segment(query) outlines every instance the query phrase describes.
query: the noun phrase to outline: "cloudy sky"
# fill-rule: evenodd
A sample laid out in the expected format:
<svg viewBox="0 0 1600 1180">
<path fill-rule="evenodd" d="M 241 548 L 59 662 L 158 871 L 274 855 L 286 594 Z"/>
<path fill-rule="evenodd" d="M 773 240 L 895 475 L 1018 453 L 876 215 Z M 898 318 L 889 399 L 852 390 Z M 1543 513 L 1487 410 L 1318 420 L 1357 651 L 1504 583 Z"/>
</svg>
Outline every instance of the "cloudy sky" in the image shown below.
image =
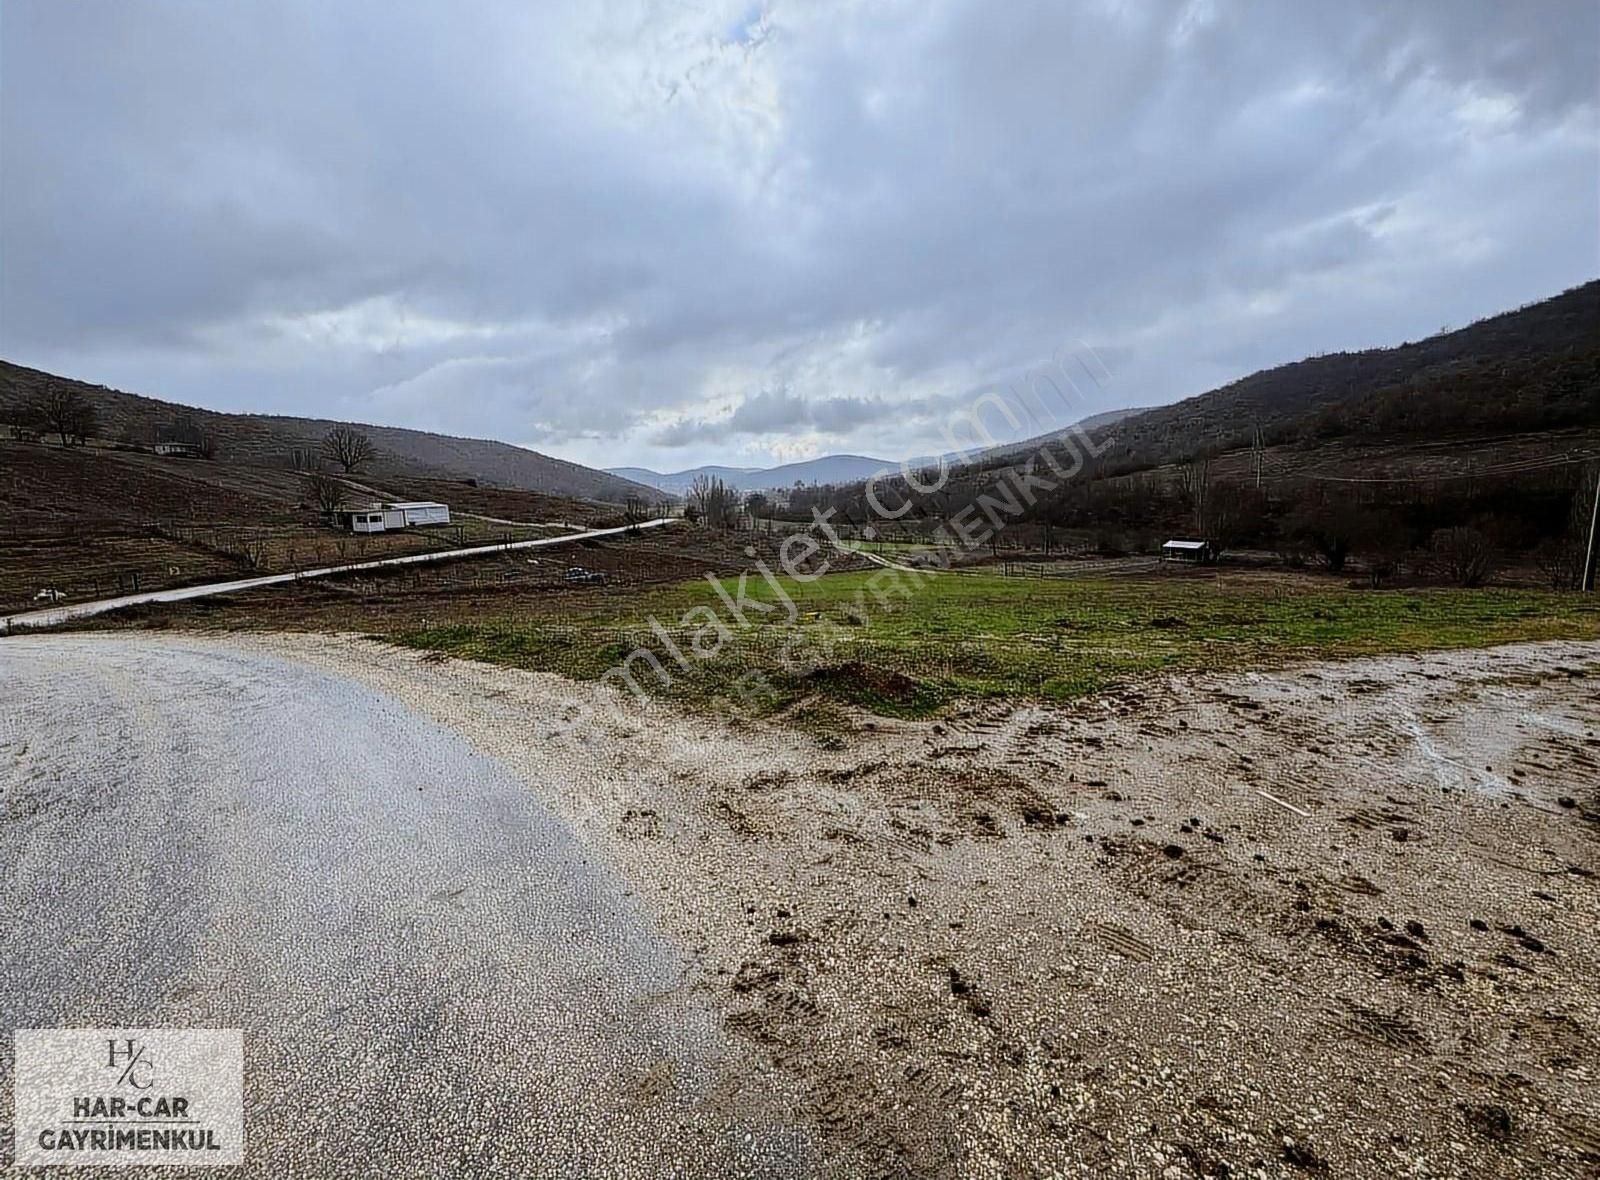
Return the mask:
<svg viewBox="0 0 1600 1180">
<path fill-rule="evenodd" d="M 1089 349 L 1105 368 L 1082 410 L 1169 401 L 1309 352 L 1395 343 L 1547 295 L 1600 274 L 1599 5 L 1572 3 L 1009 2 L 790 0 L 689 3 L 288 3 L 0 2 L 0 355 L 25 364 L 206 407 L 336 416 L 502 439 L 595 465 L 763 464 L 846 450 L 898 458 L 938 450 L 952 406 Z"/>
</svg>

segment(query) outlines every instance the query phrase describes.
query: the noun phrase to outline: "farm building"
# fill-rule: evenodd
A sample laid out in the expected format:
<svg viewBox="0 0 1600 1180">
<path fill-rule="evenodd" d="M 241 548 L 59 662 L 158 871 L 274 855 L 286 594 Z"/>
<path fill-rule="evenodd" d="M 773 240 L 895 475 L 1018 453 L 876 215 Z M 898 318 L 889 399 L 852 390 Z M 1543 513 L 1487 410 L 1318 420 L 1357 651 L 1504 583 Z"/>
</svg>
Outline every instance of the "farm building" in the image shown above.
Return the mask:
<svg viewBox="0 0 1600 1180">
<path fill-rule="evenodd" d="M 188 442 L 168 441 L 155 443 L 153 448 L 155 455 L 167 457 L 197 458 L 201 456 L 201 447 L 197 444 Z"/>
<path fill-rule="evenodd" d="M 1200 564 L 1208 564 L 1217 558 L 1217 550 L 1211 541 L 1173 539 L 1164 543 L 1161 550 L 1162 561 L 1176 561 Z"/>
<path fill-rule="evenodd" d="M 363 507 L 341 509 L 335 515 L 336 524 L 354 533 L 376 533 L 407 528 L 451 523 L 448 506 L 439 502 L 377 502 Z"/>
</svg>

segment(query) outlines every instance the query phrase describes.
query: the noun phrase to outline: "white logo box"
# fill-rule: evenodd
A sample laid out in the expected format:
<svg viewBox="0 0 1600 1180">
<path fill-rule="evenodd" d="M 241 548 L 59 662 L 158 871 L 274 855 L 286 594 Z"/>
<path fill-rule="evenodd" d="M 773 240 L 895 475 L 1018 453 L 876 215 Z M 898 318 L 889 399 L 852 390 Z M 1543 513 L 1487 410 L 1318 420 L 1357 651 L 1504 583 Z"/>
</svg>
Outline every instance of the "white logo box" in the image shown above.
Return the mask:
<svg viewBox="0 0 1600 1180">
<path fill-rule="evenodd" d="M 14 1033 L 15 1065 L 13 1091 L 16 1165 L 22 1166 L 59 1165 L 128 1166 L 173 1165 L 239 1165 L 244 1159 L 242 1030 L 131 1028 L 127 1029 L 19 1029 Z"/>
</svg>

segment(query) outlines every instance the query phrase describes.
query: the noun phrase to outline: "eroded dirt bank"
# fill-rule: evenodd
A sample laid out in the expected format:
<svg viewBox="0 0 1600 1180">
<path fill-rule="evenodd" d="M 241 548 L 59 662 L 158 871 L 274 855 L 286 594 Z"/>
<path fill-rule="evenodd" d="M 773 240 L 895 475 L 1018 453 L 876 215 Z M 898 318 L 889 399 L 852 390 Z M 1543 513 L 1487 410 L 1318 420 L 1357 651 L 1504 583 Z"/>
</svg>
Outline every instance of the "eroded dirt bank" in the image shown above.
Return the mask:
<svg viewBox="0 0 1600 1180">
<path fill-rule="evenodd" d="M 615 864 L 698 965 L 698 979 L 733 1028 L 798 1081 L 845 1174 L 1225 1176 L 1589 1176 L 1600 1166 L 1600 880 L 1600 645 L 1560 643 L 1314 666 L 1277 674 L 1178 678 L 1056 709 L 978 709 L 941 724 L 861 723 L 821 738 L 767 725 L 734 728 L 661 710 L 592 714 L 595 687 L 401 651 L 360 640 L 294 636 L 251 641 L 365 681 L 446 722 L 513 768 Z"/>
</svg>

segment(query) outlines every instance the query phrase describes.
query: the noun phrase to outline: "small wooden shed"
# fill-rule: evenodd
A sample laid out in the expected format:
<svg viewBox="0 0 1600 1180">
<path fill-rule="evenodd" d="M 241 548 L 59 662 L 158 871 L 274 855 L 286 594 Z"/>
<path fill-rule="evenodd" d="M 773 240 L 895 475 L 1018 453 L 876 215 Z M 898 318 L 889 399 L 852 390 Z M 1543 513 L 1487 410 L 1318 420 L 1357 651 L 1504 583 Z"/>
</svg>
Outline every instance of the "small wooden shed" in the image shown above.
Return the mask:
<svg viewBox="0 0 1600 1180">
<path fill-rule="evenodd" d="M 1217 552 L 1215 545 L 1207 540 L 1172 539 L 1164 543 L 1161 549 L 1161 560 L 1166 561 L 1175 561 L 1196 564 L 1208 564 L 1216 560 Z"/>
</svg>

